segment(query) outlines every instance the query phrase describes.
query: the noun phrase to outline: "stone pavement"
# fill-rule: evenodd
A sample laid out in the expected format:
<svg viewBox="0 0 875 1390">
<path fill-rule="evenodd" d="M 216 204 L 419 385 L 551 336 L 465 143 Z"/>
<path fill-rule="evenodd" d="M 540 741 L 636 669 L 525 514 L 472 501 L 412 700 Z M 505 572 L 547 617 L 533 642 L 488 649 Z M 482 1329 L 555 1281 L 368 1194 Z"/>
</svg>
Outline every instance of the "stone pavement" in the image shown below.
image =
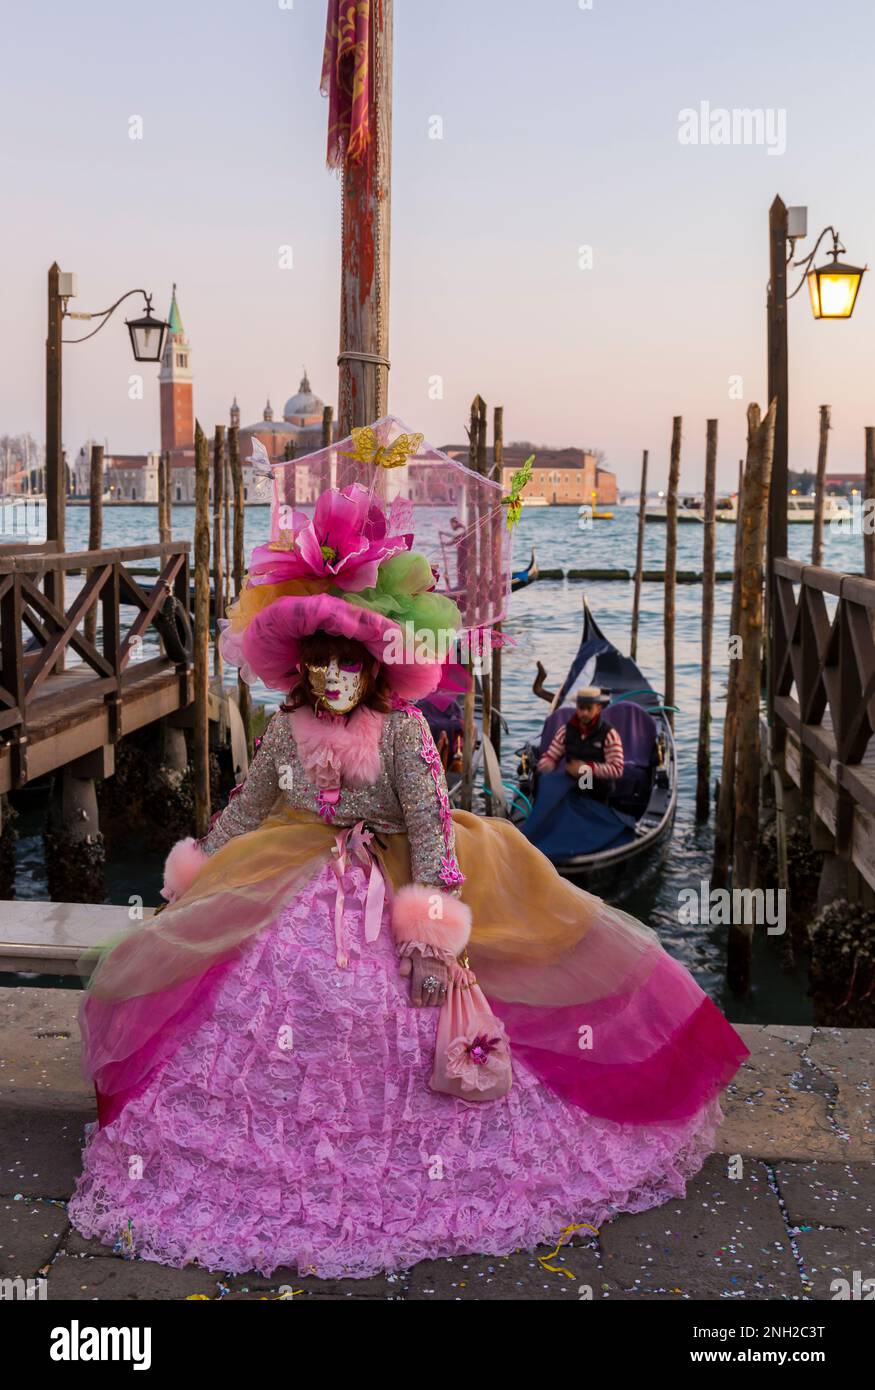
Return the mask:
<svg viewBox="0 0 875 1390">
<path fill-rule="evenodd" d="M 323 1281 L 280 1270 L 269 1278 L 254 1274 L 226 1277 L 193 1267 L 177 1270 L 125 1258 L 71 1230 L 64 1207 L 78 1173 L 82 1128 L 94 1115 L 92 1094 L 79 1075 L 75 991 L 0 988 L 0 1278 L 46 1276 L 50 1300 L 279 1299 L 292 1290 L 295 1298 L 404 1300 L 509 1299 L 579 1299 L 582 1290 L 597 1299 L 830 1299 L 832 1280 L 875 1277 L 875 1135 L 870 1092 L 875 1031 L 740 1026 L 752 1054 L 723 1100 L 726 1119 L 718 1137 L 718 1151 L 688 1188 L 687 1197 L 640 1215 L 622 1215 L 595 1236 L 578 1234 L 552 1259 L 550 1250 L 423 1262 L 403 1274 L 364 1280 Z"/>
</svg>

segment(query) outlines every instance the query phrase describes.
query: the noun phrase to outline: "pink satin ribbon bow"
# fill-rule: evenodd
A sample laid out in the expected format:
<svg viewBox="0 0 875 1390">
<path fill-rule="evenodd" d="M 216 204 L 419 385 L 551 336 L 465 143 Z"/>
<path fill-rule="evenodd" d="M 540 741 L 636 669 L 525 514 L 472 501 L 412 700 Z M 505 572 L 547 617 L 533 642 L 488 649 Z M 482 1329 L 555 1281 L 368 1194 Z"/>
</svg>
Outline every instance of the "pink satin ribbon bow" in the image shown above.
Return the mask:
<svg viewBox="0 0 875 1390">
<path fill-rule="evenodd" d="M 338 884 L 335 907 L 335 936 L 337 951 L 336 959 L 339 968 L 346 968 L 348 960 L 343 924 L 345 897 L 343 881 L 348 864 L 357 862 L 370 871 L 365 906 L 365 941 L 374 941 L 380 933 L 387 883 L 379 860 L 371 847 L 373 833 L 365 828 L 364 821 L 359 821 L 354 826 L 339 832 L 332 850 L 333 859 L 332 866 Z"/>
</svg>

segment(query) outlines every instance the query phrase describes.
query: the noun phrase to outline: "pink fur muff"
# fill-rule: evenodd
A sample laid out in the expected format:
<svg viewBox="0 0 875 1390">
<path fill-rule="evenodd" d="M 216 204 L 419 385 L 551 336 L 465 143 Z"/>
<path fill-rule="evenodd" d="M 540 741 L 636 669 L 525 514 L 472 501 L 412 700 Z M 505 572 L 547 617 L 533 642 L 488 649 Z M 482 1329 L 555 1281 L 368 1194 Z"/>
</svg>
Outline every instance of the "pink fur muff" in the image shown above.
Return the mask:
<svg viewBox="0 0 875 1390">
<path fill-rule="evenodd" d="M 193 837 L 186 837 L 175 844 L 169 853 L 164 868 L 164 883 L 160 895 L 169 903 L 173 903 L 185 894 L 195 881 L 208 857 L 198 843 Z"/>
<path fill-rule="evenodd" d="M 394 897 L 392 908 L 392 926 L 394 937 L 399 946 L 414 943 L 430 946 L 436 950 L 447 952 L 455 957 L 463 953 L 471 934 L 471 911 L 460 899 L 431 887 L 413 884 L 401 888 Z"/>
</svg>

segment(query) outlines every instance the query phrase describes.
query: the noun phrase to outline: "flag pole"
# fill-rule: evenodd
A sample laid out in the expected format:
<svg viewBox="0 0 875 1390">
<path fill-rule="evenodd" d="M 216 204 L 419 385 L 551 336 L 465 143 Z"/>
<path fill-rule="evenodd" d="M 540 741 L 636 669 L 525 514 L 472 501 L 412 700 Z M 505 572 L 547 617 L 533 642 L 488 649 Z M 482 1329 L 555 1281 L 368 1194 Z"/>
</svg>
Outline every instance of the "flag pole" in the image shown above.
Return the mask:
<svg viewBox="0 0 875 1390">
<path fill-rule="evenodd" d="M 369 111 L 370 155 L 359 162 L 345 160 L 342 172 L 342 221 L 341 298 L 338 403 L 338 436 L 345 437 L 353 427 L 371 424 L 388 411 L 389 278 L 390 250 L 393 0 L 371 0 L 369 60 L 371 97 Z"/>
</svg>

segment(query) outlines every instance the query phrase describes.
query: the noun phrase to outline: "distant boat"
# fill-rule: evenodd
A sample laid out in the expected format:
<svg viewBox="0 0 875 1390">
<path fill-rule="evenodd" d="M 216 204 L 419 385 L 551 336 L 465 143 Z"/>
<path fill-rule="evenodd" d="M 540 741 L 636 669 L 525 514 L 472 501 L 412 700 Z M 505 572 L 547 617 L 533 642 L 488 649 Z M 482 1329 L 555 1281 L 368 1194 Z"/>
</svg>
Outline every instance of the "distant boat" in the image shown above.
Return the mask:
<svg viewBox="0 0 875 1390">
<path fill-rule="evenodd" d="M 805 496 L 788 496 L 787 515 L 788 523 L 799 524 L 813 524 L 815 513 L 815 497 L 811 495 Z M 851 507 L 846 498 L 829 496 L 824 499 L 823 518 L 825 523 L 851 516 Z"/>
<path fill-rule="evenodd" d="M 704 498 L 690 495 L 678 497 L 677 514 L 678 522 L 689 522 L 702 524 L 704 520 Z M 665 523 L 667 519 L 667 507 L 665 502 L 645 508 L 645 522 Z"/>
<path fill-rule="evenodd" d="M 528 566 L 524 569 L 512 572 L 511 587 L 512 591 L 516 591 L 526 586 L 538 578 L 539 573 L 537 563 L 535 550 L 532 548 L 530 560 Z"/>
<path fill-rule="evenodd" d="M 581 518 L 586 515 L 592 520 L 614 520 L 614 515 L 612 511 L 596 510 L 592 509 L 589 504 L 582 504 L 578 510 L 578 514 Z"/>
<path fill-rule="evenodd" d="M 815 517 L 815 497 L 811 495 L 797 495 L 789 494 L 787 501 L 787 524 L 813 524 Z M 825 524 L 852 516 L 850 504 L 846 498 L 839 496 L 827 496 L 824 500 L 823 520 Z M 716 517 L 717 521 L 732 522 L 737 521 L 738 511 L 738 501 L 737 494 L 733 494 L 730 498 L 720 499 L 717 505 Z"/>
<path fill-rule="evenodd" d="M 525 497 L 520 498 L 522 507 L 540 507 L 550 505 L 547 498 L 541 495 L 535 495 L 533 496 Z"/>
</svg>

